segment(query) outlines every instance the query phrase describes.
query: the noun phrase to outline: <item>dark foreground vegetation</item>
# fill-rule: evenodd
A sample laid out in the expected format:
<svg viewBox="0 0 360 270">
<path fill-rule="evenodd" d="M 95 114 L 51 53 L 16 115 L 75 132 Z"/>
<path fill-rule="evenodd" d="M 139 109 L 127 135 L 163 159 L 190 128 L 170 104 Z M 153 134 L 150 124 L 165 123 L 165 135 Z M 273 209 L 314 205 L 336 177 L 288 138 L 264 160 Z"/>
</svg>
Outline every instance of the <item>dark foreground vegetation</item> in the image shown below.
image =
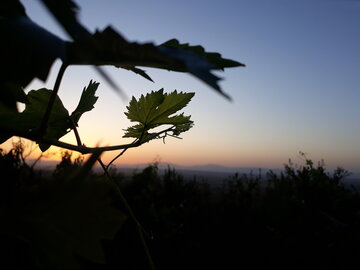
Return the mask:
<svg viewBox="0 0 360 270">
<path fill-rule="evenodd" d="M 281 174 L 269 173 L 265 176 L 255 175 L 236 175 L 224 181 L 222 188 L 215 190 L 204 181 L 186 180 L 174 170 L 170 168 L 161 176 L 156 165 L 151 165 L 129 178 L 115 170 L 110 171 L 113 179 L 118 183 L 141 224 L 156 269 L 254 269 L 260 267 L 275 267 L 285 269 L 346 269 L 353 265 L 357 265 L 360 254 L 360 195 L 343 187 L 341 180 L 347 173 L 342 169 L 337 169 L 332 175 L 326 172 L 323 164 L 314 165 L 311 160 L 305 159 L 305 165 L 298 167 L 288 162 Z M 84 163 L 81 157 L 73 161 L 69 153 L 65 153 L 62 160 L 50 176 L 29 166 L 23 158 L 21 147 L 7 153 L 0 152 L 1 183 L 0 212 L 1 217 L 0 234 L 1 256 L 0 269 L 149 269 L 148 259 L 135 225 L 113 187 L 102 193 L 101 183 L 109 182 L 104 175 L 82 170 Z M 87 191 L 65 188 L 63 184 L 68 179 L 76 179 L 70 175 L 87 178 L 89 182 L 98 184 L 84 186 Z M 110 238 L 104 233 L 96 229 L 98 224 L 104 224 L 109 221 L 121 223 L 118 229 L 109 240 L 93 239 L 97 237 Z M 112 212 L 106 209 L 106 199 L 102 194 L 112 199 Z M 120 216 L 104 221 L 108 217 L 103 211 Z M 101 250 L 97 250 L 94 240 L 100 242 Z M 101 263 L 100 252 L 107 263 Z M 101 229 L 113 228 L 107 225 Z M 83 212 L 90 212 L 83 217 Z"/>
</svg>

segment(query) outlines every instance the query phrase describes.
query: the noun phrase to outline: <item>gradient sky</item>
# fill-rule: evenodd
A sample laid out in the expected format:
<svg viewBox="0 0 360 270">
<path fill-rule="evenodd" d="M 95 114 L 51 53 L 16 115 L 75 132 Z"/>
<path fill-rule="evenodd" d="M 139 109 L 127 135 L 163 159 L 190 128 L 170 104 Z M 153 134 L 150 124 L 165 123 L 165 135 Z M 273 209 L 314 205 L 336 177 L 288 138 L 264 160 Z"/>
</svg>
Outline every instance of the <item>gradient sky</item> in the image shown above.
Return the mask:
<svg viewBox="0 0 360 270">
<path fill-rule="evenodd" d="M 91 67 L 70 67 L 65 74 L 59 95 L 70 112 L 75 108 L 83 88 L 92 79 L 100 82 L 98 93 L 99 99 L 93 111 L 84 115 L 80 122 L 80 134 L 84 143 L 89 146 L 128 143 L 122 137 L 123 131 L 129 124 L 123 112 L 132 95 L 137 97 L 150 91 L 159 89 L 197 92 L 192 102 L 184 110 L 185 114 L 191 114 L 195 124 L 194 128 L 184 134 L 182 140 L 168 138 L 165 145 L 161 140 L 148 143 L 136 149 L 130 150 L 118 161 L 124 163 L 147 163 L 155 160 L 186 165 L 216 163 L 224 166 L 279 168 L 290 158 L 301 164 L 298 153 L 302 151 L 315 161 L 324 159 L 329 169 L 340 165 L 353 172 L 360 172 L 360 1 L 340 0 L 211 0 L 153 1 L 77 0 L 81 10 L 80 20 L 91 30 L 101 29 L 110 24 L 131 41 L 162 43 L 172 37 L 194 45 L 203 45 L 207 51 L 221 52 L 224 58 L 230 58 L 246 64 L 245 68 L 228 69 L 219 75 L 225 78 L 220 85 L 234 100 L 230 103 L 191 75 L 154 69 L 146 69 L 156 83 L 152 83 L 132 73 L 112 67 L 104 68 L 127 94 L 129 99 L 123 101 Z M 28 16 L 62 38 L 68 38 L 37 0 L 23 0 Z M 59 65 L 59 61 L 52 67 L 52 74 L 46 83 L 35 80 L 26 90 L 44 87 L 52 88 Z M 75 144 L 74 134 L 69 134 L 62 139 Z M 118 153 L 106 154 L 107 159 Z"/>
</svg>

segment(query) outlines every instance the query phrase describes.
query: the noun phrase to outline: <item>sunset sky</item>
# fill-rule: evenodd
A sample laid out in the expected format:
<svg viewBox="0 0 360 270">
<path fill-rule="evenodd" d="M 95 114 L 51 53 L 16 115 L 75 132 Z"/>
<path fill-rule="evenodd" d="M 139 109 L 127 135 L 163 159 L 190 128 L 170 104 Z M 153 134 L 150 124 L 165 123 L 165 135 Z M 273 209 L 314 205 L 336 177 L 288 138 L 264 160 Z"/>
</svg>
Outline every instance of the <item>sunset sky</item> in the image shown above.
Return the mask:
<svg viewBox="0 0 360 270">
<path fill-rule="evenodd" d="M 102 29 L 110 24 L 131 41 L 161 43 L 171 38 L 177 38 L 181 42 L 204 46 L 207 51 L 220 52 L 223 57 L 233 59 L 246 64 L 246 68 L 233 68 L 217 74 L 225 78 L 220 84 L 223 90 L 233 98 L 233 102 L 228 101 L 191 75 L 154 69 L 147 69 L 148 74 L 155 80 L 154 84 L 135 74 L 112 67 L 104 68 L 128 96 L 127 100 L 121 99 L 91 67 L 73 66 L 66 71 L 60 90 L 59 95 L 70 112 L 75 109 L 82 90 L 91 79 L 101 83 L 97 93 L 99 98 L 94 110 L 84 115 L 79 124 L 79 129 L 83 142 L 89 146 L 129 143 L 121 137 L 129 123 L 124 113 L 131 96 L 137 97 L 150 91 L 159 89 L 195 92 L 195 96 L 184 112 L 191 115 L 196 126 L 182 136 L 182 140 L 168 138 L 165 145 L 161 140 L 151 142 L 136 149 L 131 149 L 117 162 L 126 163 L 147 163 L 157 160 L 185 165 L 210 164 L 238 167 L 280 168 L 290 158 L 299 163 L 299 151 L 305 152 L 308 157 L 316 161 L 323 158 L 330 169 L 340 165 L 353 172 L 360 172 L 360 1 L 350 0 L 210 0 L 154 1 L 77 0 L 81 8 L 80 19 L 89 30 Z M 62 30 L 37 0 L 23 0 L 27 13 L 33 20 L 63 38 L 69 39 Z M 43 87 L 52 88 L 60 63 L 56 62 L 46 83 L 34 79 L 26 91 Z M 74 134 L 69 134 L 62 140 L 76 144 Z M 118 152 L 112 152 L 104 157 L 108 160 Z"/>
</svg>

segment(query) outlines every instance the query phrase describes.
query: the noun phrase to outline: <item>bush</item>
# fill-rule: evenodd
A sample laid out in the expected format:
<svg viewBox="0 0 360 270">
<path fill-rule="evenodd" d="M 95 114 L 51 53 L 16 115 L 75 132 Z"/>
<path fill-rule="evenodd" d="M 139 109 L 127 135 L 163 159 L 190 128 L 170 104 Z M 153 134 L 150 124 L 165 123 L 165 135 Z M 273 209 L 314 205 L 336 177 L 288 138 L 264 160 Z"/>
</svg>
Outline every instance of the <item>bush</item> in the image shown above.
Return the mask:
<svg viewBox="0 0 360 270">
<path fill-rule="evenodd" d="M 296 166 L 290 161 L 279 175 L 271 171 L 264 176 L 251 174 L 237 174 L 223 181 L 223 188 L 215 190 L 205 182 L 185 179 L 173 169 L 169 168 L 161 174 L 157 164 L 150 165 L 142 171 L 126 178 L 115 170 L 109 170 L 118 184 L 140 223 L 153 260 L 157 269 L 212 269 L 217 268 L 224 269 L 265 267 L 292 268 L 318 267 L 330 269 L 343 269 L 356 262 L 360 252 L 358 244 L 360 236 L 360 195 L 345 188 L 340 180 L 348 174 L 344 169 L 339 168 L 331 174 L 327 173 L 323 162 L 315 166 L 312 161 L 305 159 L 305 166 Z M 18 215 L 17 211 L 22 208 L 21 204 L 32 204 L 40 198 L 42 205 L 51 205 L 58 191 L 53 188 L 46 188 L 48 180 L 43 179 L 23 160 L 20 147 L 7 152 L 1 151 L 0 160 L 0 167 L 8 173 L 1 181 L 8 192 L 3 192 L 1 199 L 1 217 L 9 219 L 9 214 Z M 102 241 L 107 265 L 99 264 L 80 256 L 75 261 L 85 269 L 147 269 L 148 265 L 145 253 L 134 220 L 126 217 L 128 213 L 115 189 L 111 189 L 107 196 L 113 197 L 117 215 L 123 213 L 121 221 L 122 226 L 113 240 Z M 1 238 L 3 251 L 1 259 L 3 263 L 18 261 L 15 265 L 18 269 L 38 269 L 37 255 L 31 244 L 16 237 L 24 232 L 20 222 L 16 227 L 5 227 L 8 222 L 2 224 Z M 74 203 L 90 198 L 84 206 L 96 212 L 92 205 L 104 205 L 103 197 L 97 190 L 104 189 L 97 184 L 107 181 L 102 175 L 87 172 L 84 176 L 96 185 L 83 186 L 91 192 L 71 199 L 71 192 L 67 194 L 73 208 L 78 208 Z M 62 160 L 53 172 L 54 183 L 61 183 L 70 175 L 77 175 L 88 164 L 79 159 L 71 160 L 71 153 L 64 152 Z M 30 175 L 33 181 L 25 181 Z M 100 224 L 102 219 L 93 219 Z M 27 216 L 31 222 L 31 213 Z"/>
</svg>

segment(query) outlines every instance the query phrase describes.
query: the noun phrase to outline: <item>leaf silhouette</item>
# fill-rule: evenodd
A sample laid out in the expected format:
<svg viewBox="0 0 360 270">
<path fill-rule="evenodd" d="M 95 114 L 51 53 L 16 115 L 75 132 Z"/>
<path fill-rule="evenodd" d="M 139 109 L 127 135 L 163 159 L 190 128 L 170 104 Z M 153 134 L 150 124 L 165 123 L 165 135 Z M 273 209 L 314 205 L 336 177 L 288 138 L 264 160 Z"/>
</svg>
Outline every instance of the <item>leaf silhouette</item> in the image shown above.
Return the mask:
<svg viewBox="0 0 360 270">
<path fill-rule="evenodd" d="M 172 71 L 187 72 L 195 76 L 213 88 L 218 92 L 230 100 L 230 97 L 223 92 L 218 84 L 220 78 L 211 73 L 211 70 L 222 69 L 226 67 L 242 66 L 243 64 L 227 59 L 223 59 L 220 54 L 214 53 L 198 52 L 199 50 L 189 46 L 174 46 L 174 42 L 169 42 L 159 46 L 149 43 L 140 44 L 135 42 L 129 42 L 111 27 L 108 27 L 102 31 L 98 31 L 85 43 L 76 42 L 70 45 L 70 55 L 69 62 L 72 64 L 112 65 L 118 67 L 134 71 L 139 71 L 138 66 L 158 68 Z M 148 79 L 149 79 L 147 74 L 136 72 Z"/>
<path fill-rule="evenodd" d="M 26 87 L 32 79 L 37 78 L 45 81 L 48 75 L 50 68 L 54 61 L 58 58 L 65 60 L 66 56 L 66 47 L 65 42 L 42 27 L 33 22 L 26 14 L 23 5 L 18 1 L 11 1 L 7 0 L 0 3 L 0 31 L 2 39 L 0 43 L 0 101 L 4 104 L 13 107 L 16 101 L 22 101 L 11 95 L 5 93 L 11 90 L 8 85 L 16 85 L 19 87 Z"/>
<path fill-rule="evenodd" d="M 6 0 L 0 4 L 0 32 L 6 41 L 0 44 L 0 56 L 2 60 L 0 67 L 0 101 L 7 106 L 14 108 L 16 99 L 11 94 L 7 94 L 9 84 L 16 84 L 20 87 L 26 87 L 33 78 L 38 78 L 44 81 L 47 77 L 51 66 L 55 60 L 59 58 L 67 64 L 80 65 L 93 65 L 108 83 L 122 95 L 121 91 L 107 74 L 98 65 L 111 65 L 129 70 L 147 79 L 152 81 L 151 77 L 139 67 L 151 67 L 189 73 L 198 78 L 224 96 L 230 99 L 228 95 L 223 92 L 218 84 L 220 78 L 213 74 L 212 70 L 244 65 L 235 61 L 223 58 L 217 53 L 208 53 L 200 46 L 191 46 L 187 44 L 181 44 L 175 39 L 170 40 L 159 46 L 149 43 L 142 44 L 125 40 L 121 35 L 110 27 L 92 34 L 78 21 L 77 16 L 79 8 L 73 0 L 42 0 L 42 2 L 49 10 L 72 38 L 73 42 L 66 42 L 30 20 L 26 14 L 24 8 L 19 1 Z"/>
<path fill-rule="evenodd" d="M 195 93 L 184 93 L 175 91 L 169 94 L 163 92 L 163 88 L 157 91 L 153 91 L 145 96 L 142 94 L 138 101 L 134 96 L 131 100 L 127 109 L 128 110 L 125 114 L 131 122 L 138 122 L 140 123 L 126 129 L 124 137 L 132 137 L 140 139 L 142 137 L 147 139 L 150 135 L 149 130 L 162 125 L 173 125 L 174 127 L 172 131 L 175 136 L 191 128 L 193 123 L 190 119 L 190 116 L 184 116 L 183 113 L 174 116 L 174 114 L 185 107 L 193 97 Z"/>
<path fill-rule="evenodd" d="M 135 73 L 139 75 L 152 82 L 154 82 L 151 77 L 147 74 L 145 70 L 139 68 L 132 66 L 134 67 L 123 67 L 121 68 L 126 69 Z"/>
<path fill-rule="evenodd" d="M 160 45 L 175 48 L 181 48 L 187 50 L 192 51 L 199 55 L 203 56 L 205 58 L 212 64 L 218 68 L 224 70 L 224 68 L 237 67 L 241 66 L 244 67 L 245 65 L 239 62 L 229 59 L 223 59 L 220 53 L 212 52 L 206 52 L 204 48 L 202 46 L 198 45 L 193 46 L 188 43 L 179 44 L 181 43 L 176 39 L 171 39 Z"/>
<path fill-rule="evenodd" d="M 71 113 L 71 117 L 73 120 L 76 125 L 84 112 L 91 111 L 94 107 L 95 102 L 96 104 L 98 97 L 94 95 L 99 85 L 99 83 L 90 81 L 88 86 L 84 88 L 78 105 L 76 109 Z"/>
<path fill-rule="evenodd" d="M 19 113 L 11 110 L 5 106 L 0 106 L 0 118 L 2 131 L 0 133 L 0 141 L 3 141 L 12 136 L 18 134 L 25 134 L 37 130 L 40 125 L 47 107 L 48 102 L 53 91 L 43 88 L 38 90 L 31 90 L 27 96 L 28 102 L 23 112 Z M 50 139 L 57 140 L 70 131 L 71 125 L 68 112 L 63 105 L 58 95 L 55 100 L 54 106 L 49 119 L 48 127 L 46 131 L 45 137 Z M 40 144 L 40 149 L 43 151 L 47 150 L 50 146 L 46 144 Z"/>
<path fill-rule="evenodd" d="M 67 134 L 71 127 L 69 119 L 69 113 L 57 95 L 55 101 L 53 108 L 51 112 L 47 130 L 46 131 L 45 137 L 51 139 L 57 140 L 66 134 Z M 36 129 L 38 128 L 42 120 L 48 104 L 52 91 L 44 88 L 37 90 L 33 90 L 28 93 L 29 104 L 26 105 L 25 109 L 21 115 L 23 119 L 32 118 Z M 39 143 L 39 146 L 42 151 L 46 151 L 51 145 Z"/>
<path fill-rule="evenodd" d="M 72 37 L 73 41 L 80 44 L 90 43 L 92 34 L 78 21 L 77 17 L 77 13 L 79 8 L 74 1 L 70 0 L 41 0 L 68 34 Z M 112 79 L 105 71 L 95 64 L 91 63 L 87 63 L 90 65 L 95 65 L 94 68 L 105 81 L 122 97 L 126 96 L 122 90 Z M 89 55 L 80 51 L 76 51 L 77 55 L 76 57 L 80 59 L 89 57 Z M 73 50 L 69 50 L 71 52 L 67 51 L 67 56 L 74 54 Z M 71 64 L 68 61 L 67 64 Z M 93 56 L 90 57 L 93 58 Z"/>
</svg>

